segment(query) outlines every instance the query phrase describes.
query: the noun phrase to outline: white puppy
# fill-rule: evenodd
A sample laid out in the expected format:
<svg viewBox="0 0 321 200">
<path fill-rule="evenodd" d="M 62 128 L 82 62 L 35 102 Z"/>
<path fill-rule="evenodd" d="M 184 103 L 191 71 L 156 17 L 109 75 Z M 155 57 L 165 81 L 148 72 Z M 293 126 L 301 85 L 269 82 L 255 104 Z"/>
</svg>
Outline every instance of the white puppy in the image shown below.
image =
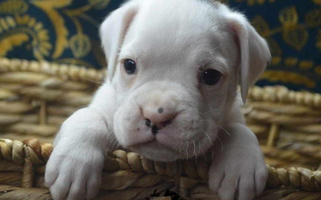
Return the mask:
<svg viewBox="0 0 321 200">
<path fill-rule="evenodd" d="M 240 112 L 237 85 L 241 84 L 241 95 L 244 101 L 247 95 L 248 87 L 253 84 L 265 68 L 270 58 L 270 53 L 267 45 L 242 14 L 231 10 L 222 4 L 203 0 L 131 0 L 109 15 L 101 26 L 100 33 L 104 50 L 108 60 L 108 76 L 105 82 L 98 90 L 89 106 L 78 111 L 65 121 L 54 143 L 54 149 L 47 165 L 45 179 L 54 199 L 72 199 L 93 198 L 99 188 L 105 155 L 108 150 L 113 150 L 119 145 L 139 153 L 149 159 L 159 161 L 170 161 L 195 157 L 209 150 L 213 150 L 213 160 L 209 173 L 209 187 L 220 196 L 221 200 L 250 200 L 263 191 L 267 177 L 267 170 L 256 137 L 244 124 L 244 118 Z"/>
</svg>

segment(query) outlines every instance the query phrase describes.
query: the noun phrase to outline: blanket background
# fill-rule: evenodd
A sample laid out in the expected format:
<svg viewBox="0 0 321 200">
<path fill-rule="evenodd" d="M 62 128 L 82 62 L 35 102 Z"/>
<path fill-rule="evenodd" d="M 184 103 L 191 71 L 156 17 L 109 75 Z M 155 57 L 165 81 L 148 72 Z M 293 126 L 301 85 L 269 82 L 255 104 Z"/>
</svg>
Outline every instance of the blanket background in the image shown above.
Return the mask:
<svg viewBox="0 0 321 200">
<path fill-rule="evenodd" d="M 58 63 L 73 64 L 90 68 L 100 69 L 107 65 L 101 49 L 98 34 L 99 25 L 107 14 L 118 7 L 123 2 L 118 0 L 11 0 L 0 0 L 0 56 L 3 57 L 33 60 L 45 60 Z M 262 36 L 268 40 L 273 56 L 272 62 L 258 83 L 259 86 L 281 84 L 296 90 L 307 90 L 321 93 L 321 0 L 234 0 L 223 0 L 227 4 L 244 13 Z"/>
</svg>

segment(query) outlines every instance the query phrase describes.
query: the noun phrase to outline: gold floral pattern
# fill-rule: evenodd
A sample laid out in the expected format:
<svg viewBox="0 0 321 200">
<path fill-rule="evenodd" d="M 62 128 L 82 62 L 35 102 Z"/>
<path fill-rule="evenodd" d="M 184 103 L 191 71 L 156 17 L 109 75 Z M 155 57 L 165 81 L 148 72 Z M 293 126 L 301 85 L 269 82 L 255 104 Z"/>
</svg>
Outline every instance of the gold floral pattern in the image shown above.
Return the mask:
<svg viewBox="0 0 321 200">
<path fill-rule="evenodd" d="M 0 56 L 16 57 L 34 60 L 46 60 L 59 63 L 74 64 L 88 67 L 101 68 L 107 65 L 101 48 L 98 33 L 98 26 L 108 13 L 119 6 L 124 1 L 108 0 L 85 0 L 81 1 L 73 0 L 0 0 Z M 245 13 L 261 35 L 268 41 L 273 56 L 269 68 L 258 83 L 262 85 L 271 84 L 284 84 L 293 89 L 305 89 L 321 93 L 321 0 L 310 0 L 304 1 L 294 0 L 222 0 L 221 1 Z"/>
<path fill-rule="evenodd" d="M 89 4 L 93 6 L 95 8 L 99 10 L 105 8 L 110 2 L 110 0 L 89 0 Z"/>
<path fill-rule="evenodd" d="M 49 56 L 49 50 L 53 47 L 49 41 L 48 30 L 44 29 L 43 24 L 39 22 L 34 18 L 33 18 L 28 15 L 23 15 L 21 16 L 17 16 L 13 17 L 9 16 L 2 18 L 0 18 L 0 56 L 5 56 L 7 52 L 11 50 L 16 46 L 18 46 L 25 42 L 29 41 L 32 48 L 33 53 L 36 59 L 40 60 L 44 59 L 44 56 Z"/>
<path fill-rule="evenodd" d="M 318 5 L 321 5 L 321 0 L 313 0 L 314 3 Z"/>
<path fill-rule="evenodd" d="M 319 75 L 320 77 L 321 75 L 321 64 L 319 67 L 318 65 L 315 69 L 315 73 Z"/>
<path fill-rule="evenodd" d="M 27 59 L 47 60 L 60 63 L 77 64 L 89 67 L 101 68 L 106 66 L 105 60 L 101 51 L 100 45 L 91 45 L 94 43 L 99 44 L 98 32 L 97 28 L 101 21 L 107 13 L 106 10 L 110 4 L 110 0 L 89 0 L 85 1 L 65 0 L 0 0 L 0 56 L 10 56 L 14 57 L 16 51 L 17 55 L 21 56 L 21 51 L 32 52 L 32 57 L 29 56 Z M 117 5 L 121 2 L 116 3 Z"/>
<path fill-rule="evenodd" d="M 69 42 L 71 50 L 72 50 L 73 54 L 76 58 L 80 58 L 88 54 L 91 48 L 91 45 L 90 40 L 87 35 L 81 34 L 83 33 L 79 33 L 75 35 L 74 35 L 71 37 Z"/>
<path fill-rule="evenodd" d="M 298 84 L 303 85 L 307 88 L 313 88 L 316 86 L 316 82 L 308 78 L 297 73 L 279 70 L 269 70 L 264 73 L 262 77 L 263 79 L 266 78 L 273 82 L 275 82 L 280 81 L 294 84 Z"/>
<path fill-rule="evenodd" d="M 68 35 L 68 31 L 66 25 L 65 25 L 63 16 L 58 12 L 58 9 L 61 8 L 65 7 L 71 4 L 71 0 L 62 0 L 64 1 L 58 0 L 60 1 L 54 0 L 35 0 L 30 2 L 35 5 L 39 8 L 44 12 L 45 12 L 48 17 L 55 28 L 56 37 L 55 48 L 54 52 L 53 52 L 52 56 L 54 59 L 59 57 L 62 53 L 64 49 L 68 47 L 68 41 L 67 39 Z"/>
<path fill-rule="evenodd" d="M 258 83 L 264 85 L 273 83 L 278 84 L 284 84 L 294 89 L 304 89 L 321 93 L 321 0 L 294 1 L 286 0 L 282 1 L 270 0 L 225 0 L 231 7 L 236 6 L 238 10 L 245 11 L 245 14 L 250 17 L 251 23 L 256 29 L 268 42 L 273 56 L 270 65 Z"/>
<path fill-rule="evenodd" d="M 268 3 L 272 3 L 276 1 L 277 0 L 236 0 L 236 2 L 245 2 L 249 5 L 251 6 L 257 4 L 262 5 L 260 4 Z"/>
<path fill-rule="evenodd" d="M 16 15 L 23 14 L 27 11 L 28 7 L 29 7 L 27 3 L 21 0 L 9 0 L 11 1 L 6 1 L 0 2 L 0 13 L 7 14 Z"/>
</svg>

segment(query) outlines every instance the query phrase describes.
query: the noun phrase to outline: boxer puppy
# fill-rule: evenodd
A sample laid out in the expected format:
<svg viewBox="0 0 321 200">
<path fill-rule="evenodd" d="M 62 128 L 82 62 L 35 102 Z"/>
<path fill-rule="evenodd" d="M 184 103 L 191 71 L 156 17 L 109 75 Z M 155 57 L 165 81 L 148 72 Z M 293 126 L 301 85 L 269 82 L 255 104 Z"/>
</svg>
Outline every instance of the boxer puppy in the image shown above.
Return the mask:
<svg viewBox="0 0 321 200">
<path fill-rule="evenodd" d="M 245 103 L 249 86 L 253 85 L 264 70 L 270 58 L 270 52 L 267 43 L 254 29 L 243 15 L 219 3 L 203 0 L 131 0 L 110 14 L 101 25 L 100 30 L 102 45 L 108 61 L 108 77 L 96 93 L 90 105 L 77 111 L 64 122 L 54 142 L 54 148 L 47 165 L 45 180 L 54 199 L 89 199 L 94 197 L 100 185 L 102 169 L 107 150 L 112 151 L 120 146 L 135 151 L 147 158 L 156 161 L 171 161 L 192 158 L 212 150 L 212 164 L 209 171 L 209 188 L 218 194 L 221 200 L 251 200 L 263 191 L 267 177 L 267 170 L 257 139 L 250 129 L 246 127 L 244 118 L 240 111 L 241 97 Z M 241 87 L 239 96 L 237 89 L 238 83 Z"/>
</svg>

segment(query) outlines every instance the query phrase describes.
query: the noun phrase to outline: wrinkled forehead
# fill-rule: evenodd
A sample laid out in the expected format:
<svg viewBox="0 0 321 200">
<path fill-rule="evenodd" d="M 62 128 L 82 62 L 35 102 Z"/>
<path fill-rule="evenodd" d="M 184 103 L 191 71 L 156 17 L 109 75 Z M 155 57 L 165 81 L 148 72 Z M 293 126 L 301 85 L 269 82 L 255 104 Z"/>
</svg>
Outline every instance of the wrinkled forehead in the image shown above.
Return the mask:
<svg viewBox="0 0 321 200">
<path fill-rule="evenodd" d="M 169 57 L 176 57 L 176 61 L 181 58 L 191 60 L 198 62 L 199 55 L 209 58 L 210 54 L 217 54 L 223 40 L 225 36 L 220 27 L 219 19 L 215 19 L 215 14 L 213 14 L 213 8 L 207 3 L 195 1 L 188 1 L 184 0 L 184 4 L 180 0 L 176 0 L 169 4 L 163 4 L 167 1 L 151 1 L 142 6 L 128 30 L 124 42 L 123 50 L 131 54 L 137 54 L 137 57 L 148 56 L 150 60 L 155 60 L 150 56 L 154 56 L 166 63 L 167 58 L 169 62 L 173 60 Z"/>
</svg>

